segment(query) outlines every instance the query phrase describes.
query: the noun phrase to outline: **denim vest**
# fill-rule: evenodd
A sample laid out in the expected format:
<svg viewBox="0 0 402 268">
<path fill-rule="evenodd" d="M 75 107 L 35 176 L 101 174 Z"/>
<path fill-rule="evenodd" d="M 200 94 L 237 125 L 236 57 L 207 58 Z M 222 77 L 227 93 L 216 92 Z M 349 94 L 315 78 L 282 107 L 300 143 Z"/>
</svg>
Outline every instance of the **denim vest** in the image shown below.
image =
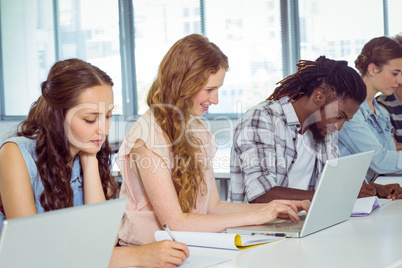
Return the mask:
<svg viewBox="0 0 402 268">
<path fill-rule="evenodd" d="M 1 143 L 0 148 L 7 142 L 12 142 L 17 144 L 25 161 L 28 171 L 30 178 L 36 206 L 38 214 L 39 213 L 45 212 L 40 202 L 40 196 L 44 189 L 40 176 L 39 177 L 37 166 L 36 167 L 37 156 L 35 152 L 36 146 L 36 141 L 29 139 L 25 137 L 14 137 L 6 140 Z M 74 162 L 71 177 L 70 184 L 74 194 L 74 201 L 73 199 L 74 206 L 83 205 L 83 180 L 80 174 L 81 170 L 79 159 L 79 157 L 77 157 Z M 0 233 L 2 228 L 2 227 L 5 216 L 0 211 Z"/>
</svg>

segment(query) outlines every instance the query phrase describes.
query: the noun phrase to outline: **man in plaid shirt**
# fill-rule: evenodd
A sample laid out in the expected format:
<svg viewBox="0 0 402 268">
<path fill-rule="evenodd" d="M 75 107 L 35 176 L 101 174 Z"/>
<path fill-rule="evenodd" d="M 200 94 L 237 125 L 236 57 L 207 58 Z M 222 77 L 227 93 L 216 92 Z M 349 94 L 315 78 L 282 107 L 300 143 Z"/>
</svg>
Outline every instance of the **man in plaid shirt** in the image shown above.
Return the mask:
<svg viewBox="0 0 402 268">
<path fill-rule="evenodd" d="M 268 202 L 275 199 L 311 200 L 317 183 L 324 166 L 326 160 L 338 157 L 337 134 L 344 122 L 352 118 L 366 96 L 366 89 L 363 81 L 358 73 L 352 68 L 347 66 L 347 62 L 331 60 L 321 56 L 315 61 L 299 61 L 297 73 L 287 77 L 277 84 L 281 84 L 267 100 L 248 110 L 239 121 L 235 129 L 231 156 L 230 181 L 228 201 L 235 202 Z M 373 189 L 368 185 L 363 185 L 361 191 L 372 194 Z"/>
</svg>

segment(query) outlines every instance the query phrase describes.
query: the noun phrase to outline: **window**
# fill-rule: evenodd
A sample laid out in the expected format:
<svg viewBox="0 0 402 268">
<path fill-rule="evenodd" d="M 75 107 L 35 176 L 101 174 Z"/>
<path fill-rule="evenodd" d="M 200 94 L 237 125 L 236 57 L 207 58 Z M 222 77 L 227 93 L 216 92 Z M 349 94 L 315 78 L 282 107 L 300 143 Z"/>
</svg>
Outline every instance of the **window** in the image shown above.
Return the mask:
<svg viewBox="0 0 402 268">
<path fill-rule="evenodd" d="M 0 119 L 26 116 L 31 104 L 40 94 L 40 83 L 45 80 L 49 70 L 55 61 L 73 57 L 77 57 L 97 65 L 111 76 L 115 84 L 114 89 L 117 114 L 123 114 L 126 118 L 131 116 L 130 111 L 140 115 L 146 111 L 146 95 L 156 75 L 160 61 L 170 47 L 179 39 L 191 33 L 205 34 L 211 41 L 217 44 L 228 57 L 230 68 L 220 93 L 220 105 L 211 107 L 208 116 L 217 118 L 223 114 L 235 117 L 269 96 L 282 78 L 290 72 L 299 58 L 314 60 L 322 54 L 330 58 L 347 60 L 351 65 L 365 43 L 372 38 L 386 33 L 392 36 L 401 33 L 402 17 L 399 13 L 402 8 L 401 0 L 340 0 L 336 1 L 304 0 L 151 0 L 0 0 L 0 49 Z M 289 20 L 298 17 L 297 23 L 288 22 L 283 18 L 287 14 Z M 123 32 L 121 28 L 122 22 L 130 24 Z M 131 35 L 132 43 L 125 41 L 126 35 Z M 128 45 L 133 50 L 128 53 L 123 52 Z M 136 107 L 134 109 L 124 109 L 123 105 Z M 133 6 L 132 10 L 123 8 Z"/>
<path fill-rule="evenodd" d="M 58 1 L 57 12 L 58 19 L 54 18 L 53 9 L 53 0 L 1 0 L 1 39 L 4 95 L 5 103 L 4 113 L 8 116 L 26 116 L 30 106 L 40 95 L 40 83 L 46 79 L 49 70 L 55 61 L 75 57 L 88 61 L 106 71 L 112 78 L 115 84 L 114 88 L 115 95 L 116 111 L 121 113 L 121 81 L 119 43 L 118 12 L 118 6 L 115 1 L 103 0 L 68 0 Z M 53 28 L 57 20 L 57 31 Z"/>
<path fill-rule="evenodd" d="M 388 17 L 389 21 L 388 22 L 389 30 L 389 34 L 390 36 L 394 36 L 397 34 L 402 34 L 402 26 L 401 28 L 402 22 L 402 17 L 401 13 L 402 9 L 402 1 L 400 0 L 388 0 Z"/>
<path fill-rule="evenodd" d="M 1 58 L 3 69 L 2 77 L 3 83 L 4 97 L 1 101 L 4 106 L 4 114 L 8 116 L 22 116 L 27 115 L 30 105 L 40 96 L 40 83 L 46 79 L 47 73 L 55 59 L 54 34 L 53 23 L 52 0 L 33 1 L 29 0 L 1 0 L 1 7 L 0 11 L 1 21 Z"/>
<path fill-rule="evenodd" d="M 280 14 L 280 1 L 254 0 L 238 0 L 235 5 L 232 1 L 222 0 L 205 0 L 205 33 L 212 42 L 216 43 L 229 58 L 229 72 L 227 72 L 224 84 L 219 91 L 220 97 L 220 103 L 211 107 L 209 111 L 211 115 L 218 113 L 230 113 L 239 114 L 244 112 L 249 108 L 265 99 L 273 92 L 276 82 L 282 79 L 282 56 Z M 225 92 L 231 92 L 227 96 Z"/>
<path fill-rule="evenodd" d="M 300 41 L 300 54 L 302 59 L 314 60 L 320 56 L 324 55 L 331 59 L 345 60 L 349 62 L 349 66 L 354 67 L 354 62 L 361 50 L 364 44 L 373 38 L 384 34 L 383 21 L 382 7 L 382 1 L 376 0 L 342 0 L 332 1 L 310 0 L 299 0 L 300 19 L 302 22 L 300 29 L 300 34 L 302 37 Z"/>
<path fill-rule="evenodd" d="M 199 33 L 200 13 L 193 10 L 199 10 L 199 0 L 155 0 L 153 1 L 133 1 L 134 9 L 135 43 L 135 59 L 137 83 L 137 91 L 138 113 L 141 114 L 147 110 L 146 99 L 147 93 L 156 76 L 160 62 L 168 50 L 176 41 L 185 36 L 192 33 Z"/>
<path fill-rule="evenodd" d="M 59 37 L 58 59 L 61 60 L 69 58 L 79 58 L 87 61 L 105 71 L 112 79 L 114 83 L 114 96 L 115 108 L 114 113 L 122 114 L 122 100 L 121 65 L 119 39 L 119 21 L 118 6 L 115 1 L 103 0 L 64 0 L 58 2 L 58 12 L 59 16 L 58 25 L 58 39 Z"/>
</svg>

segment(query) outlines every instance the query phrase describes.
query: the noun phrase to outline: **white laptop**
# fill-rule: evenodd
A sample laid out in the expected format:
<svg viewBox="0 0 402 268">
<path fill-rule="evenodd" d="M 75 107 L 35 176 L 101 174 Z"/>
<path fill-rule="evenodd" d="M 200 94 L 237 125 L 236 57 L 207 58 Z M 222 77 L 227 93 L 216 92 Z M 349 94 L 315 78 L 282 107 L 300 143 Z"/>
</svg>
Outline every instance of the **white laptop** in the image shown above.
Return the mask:
<svg viewBox="0 0 402 268">
<path fill-rule="evenodd" d="M 338 158 L 327 161 L 318 184 L 307 215 L 301 215 L 301 220 L 295 223 L 287 219 L 278 219 L 262 225 L 258 225 L 227 228 L 226 232 L 244 234 L 260 234 L 291 237 L 302 237 L 329 227 L 342 222 L 348 220 L 350 216 L 372 158 L 375 151 L 368 151 Z"/>
<path fill-rule="evenodd" d="M 109 262 L 115 243 L 119 226 L 125 209 L 126 199 L 114 199 L 109 201 L 46 212 L 31 216 L 5 220 L 3 226 L 0 238 L 0 267 L 5 268 L 24 267 L 37 268 L 35 267 L 80 268 L 97 268 L 108 267 Z"/>
</svg>

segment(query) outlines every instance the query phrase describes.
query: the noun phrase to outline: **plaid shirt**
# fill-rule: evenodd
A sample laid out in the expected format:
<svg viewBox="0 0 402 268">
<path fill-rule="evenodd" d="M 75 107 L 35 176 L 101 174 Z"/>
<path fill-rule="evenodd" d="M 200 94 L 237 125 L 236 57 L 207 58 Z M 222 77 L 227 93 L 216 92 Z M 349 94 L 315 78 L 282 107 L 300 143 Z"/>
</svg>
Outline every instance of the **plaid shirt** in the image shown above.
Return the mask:
<svg viewBox="0 0 402 268">
<path fill-rule="evenodd" d="M 276 186 L 287 187 L 289 183 L 288 174 L 292 167 L 297 157 L 296 147 L 298 136 L 301 126 L 292 104 L 288 101 L 289 97 L 285 97 L 277 101 L 264 101 L 248 111 L 245 114 L 239 121 L 234 132 L 233 146 L 231 152 L 230 183 L 229 190 L 228 201 L 233 202 L 248 202 L 266 193 L 272 188 Z M 339 156 L 339 152 L 337 144 L 337 131 L 334 134 L 326 136 L 325 143 L 319 144 L 315 144 L 315 148 L 307 147 L 315 157 L 314 171 L 309 182 L 308 190 L 314 190 L 320 175 L 327 159 L 335 158 Z"/>
</svg>

